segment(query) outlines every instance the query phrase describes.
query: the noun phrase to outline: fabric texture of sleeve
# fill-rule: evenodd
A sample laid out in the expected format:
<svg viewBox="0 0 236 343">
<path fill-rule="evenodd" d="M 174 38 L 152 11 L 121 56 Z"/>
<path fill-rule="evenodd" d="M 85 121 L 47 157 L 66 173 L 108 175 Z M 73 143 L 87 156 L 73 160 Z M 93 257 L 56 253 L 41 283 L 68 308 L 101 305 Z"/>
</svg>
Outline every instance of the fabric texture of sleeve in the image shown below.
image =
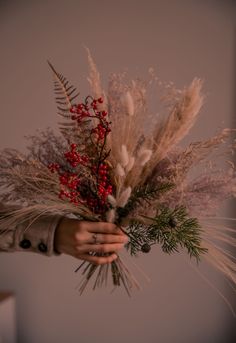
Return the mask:
<svg viewBox="0 0 236 343">
<path fill-rule="evenodd" d="M 62 216 L 58 215 L 50 215 L 46 216 L 41 216 L 36 220 L 32 222 L 25 222 L 20 224 L 13 228 L 6 228 L 4 232 L 0 232 L 0 251 L 10 252 L 23 251 L 33 252 L 42 254 L 46 256 L 58 255 L 54 248 L 54 239 L 55 231 Z M 7 207 L 0 206 L 1 210 L 7 211 Z"/>
</svg>

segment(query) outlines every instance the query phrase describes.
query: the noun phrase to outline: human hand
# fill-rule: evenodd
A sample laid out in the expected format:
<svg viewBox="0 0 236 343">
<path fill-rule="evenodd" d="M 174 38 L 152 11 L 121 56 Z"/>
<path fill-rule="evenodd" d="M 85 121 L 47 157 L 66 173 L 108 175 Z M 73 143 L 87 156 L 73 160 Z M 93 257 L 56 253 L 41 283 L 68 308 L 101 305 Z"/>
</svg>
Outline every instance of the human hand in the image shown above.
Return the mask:
<svg viewBox="0 0 236 343">
<path fill-rule="evenodd" d="M 103 222 L 96 222 L 80 221 L 76 219 L 66 218 L 66 217 L 61 220 L 56 230 L 54 241 L 55 249 L 60 253 L 64 253 L 83 260 L 91 262 L 98 265 L 110 263 L 117 258 L 117 252 L 121 249 L 128 240 L 128 238 L 115 224 Z M 108 254 L 106 256 L 98 256 L 90 253 Z"/>
</svg>

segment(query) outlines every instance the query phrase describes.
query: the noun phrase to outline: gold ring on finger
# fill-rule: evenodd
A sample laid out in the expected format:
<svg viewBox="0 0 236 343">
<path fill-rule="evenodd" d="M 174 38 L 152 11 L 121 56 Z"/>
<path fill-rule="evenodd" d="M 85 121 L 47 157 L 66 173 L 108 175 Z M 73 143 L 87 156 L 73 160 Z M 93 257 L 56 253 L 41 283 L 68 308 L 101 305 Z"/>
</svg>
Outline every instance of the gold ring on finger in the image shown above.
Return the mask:
<svg viewBox="0 0 236 343">
<path fill-rule="evenodd" d="M 98 233 L 95 233 L 92 235 L 93 239 L 93 243 L 96 244 L 98 243 L 97 234 Z"/>
</svg>

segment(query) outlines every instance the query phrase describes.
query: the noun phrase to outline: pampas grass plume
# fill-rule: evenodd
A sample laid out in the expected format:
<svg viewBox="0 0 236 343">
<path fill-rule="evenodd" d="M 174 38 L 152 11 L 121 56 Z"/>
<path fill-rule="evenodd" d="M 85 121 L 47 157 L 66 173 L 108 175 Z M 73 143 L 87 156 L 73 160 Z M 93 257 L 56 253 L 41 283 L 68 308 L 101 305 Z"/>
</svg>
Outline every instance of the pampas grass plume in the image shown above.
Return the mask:
<svg viewBox="0 0 236 343">
<path fill-rule="evenodd" d="M 118 163 L 115 170 L 117 176 L 119 176 L 123 177 L 125 174 L 124 168 L 122 167 L 120 163 Z"/>
<path fill-rule="evenodd" d="M 107 222 L 112 223 L 115 221 L 115 211 L 116 213 L 115 209 L 110 209 L 106 214 L 106 216 Z"/>
<path fill-rule="evenodd" d="M 102 96 L 103 94 L 100 78 L 100 75 L 98 71 L 95 63 L 88 48 L 86 48 L 87 52 L 89 69 L 89 76 L 87 79 L 90 85 L 90 86 L 94 93 L 94 96 L 97 98 Z"/>
<path fill-rule="evenodd" d="M 114 207 L 116 207 L 117 203 L 116 199 L 111 195 L 108 195 L 107 199 L 110 204 Z"/>
<path fill-rule="evenodd" d="M 130 188 L 132 187 L 127 187 L 121 194 L 119 198 L 118 197 L 117 205 L 120 207 L 124 207 L 127 203 L 131 194 L 132 189 Z"/>
<path fill-rule="evenodd" d="M 139 152 L 138 156 L 139 162 L 141 166 L 144 166 L 150 159 L 152 154 L 152 150 L 148 149 L 143 149 Z"/>
<path fill-rule="evenodd" d="M 125 169 L 126 169 L 126 172 L 128 172 L 133 168 L 135 160 L 135 158 L 131 156 L 130 158 L 129 156 L 129 161 Z"/>
<path fill-rule="evenodd" d="M 133 98 L 130 92 L 129 91 L 127 92 L 122 96 L 122 100 L 123 104 L 125 107 L 127 111 L 127 113 L 129 116 L 133 116 L 134 114 L 134 103 Z"/>
<path fill-rule="evenodd" d="M 126 167 L 129 162 L 129 156 L 126 145 L 122 145 L 121 148 L 121 156 L 120 154 L 121 160 L 121 165 L 124 167 Z"/>
</svg>

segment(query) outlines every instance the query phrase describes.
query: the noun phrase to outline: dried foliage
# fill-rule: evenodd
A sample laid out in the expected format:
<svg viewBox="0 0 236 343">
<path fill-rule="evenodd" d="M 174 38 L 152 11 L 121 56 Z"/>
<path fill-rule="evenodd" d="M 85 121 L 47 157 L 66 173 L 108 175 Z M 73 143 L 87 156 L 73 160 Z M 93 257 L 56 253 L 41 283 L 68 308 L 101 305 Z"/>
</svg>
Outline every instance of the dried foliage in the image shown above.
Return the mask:
<svg viewBox="0 0 236 343">
<path fill-rule="evenodd" d="M 163 86 L 162 101 L 168 103 L 165 115 L 158 116 L 148 108 L 148 97 L 151 86 L 155 87 L 153 80 L 145 82 L 138 79 L 129 81 L 124 74 L 112 74 L 109 81 L 107 93 L 101 86 L 100 75 L 88 50 L 89 80 L 92 94 L 78 104 L 76 100 L 78 95 L 75 88 L 49 63 L 54 75 L 56 99 L 59 114 L 64 120 L 60 125 L 62 136 L 56 136 L 50 129 L 29 138 L 29 150 L 26 156 L 15 150 L 6 149 L 0 154 L 1 190 L 1 200 L 5 203 L 23 206 L 9 215 L 3 214 L 0 223 L 0 231 L 21 221 L 32 220 L 45 213 L 75 214 L 79 218 L 95 221 L 108 221 L 118 224 L 130 238 L 127 248 L 133 254 L 140 252 L 148 252 L 153 244 L 161 244 L 164 252 L 171 253 L 183 248 L 199 261 L 201 254 L 236 285 L 236 268 L 235 259 L 226 246 L 236 248 L 235 230 L 219 224 L 218 212 L 223 202 L 235 196 L 236 186 L 235 169 L 233 163 L 229 161 L 234 150 L 233 130 L 225 129 L 210 139 L 193 143 L 183 150 L 178 144 L 189 132 L 196 120 L 203 103 L 202 80 L 196 79 L 182 91 L 178 91 L 170 84 Z M 84 276 L 80 290 L 82 292 L 91 278 L 97 272 L 94 287 L 104 285 L 110 273 L 115 286 L 123 285 L 128 292 L 138 284 L 119 257 L 112 265 L 99 267 L 84 262 L 80 267 Z"/>
</svg>

